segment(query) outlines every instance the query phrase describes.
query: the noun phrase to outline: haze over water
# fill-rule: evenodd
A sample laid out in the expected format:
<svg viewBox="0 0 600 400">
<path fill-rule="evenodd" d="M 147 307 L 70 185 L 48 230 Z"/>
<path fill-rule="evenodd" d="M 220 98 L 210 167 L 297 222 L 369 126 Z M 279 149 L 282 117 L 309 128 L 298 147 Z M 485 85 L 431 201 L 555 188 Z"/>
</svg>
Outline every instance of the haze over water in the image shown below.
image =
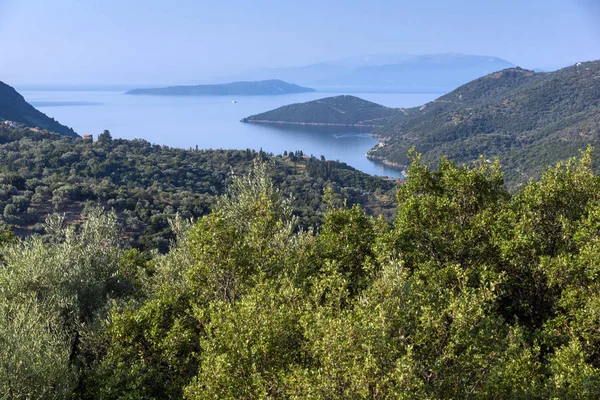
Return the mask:
<svg viewBox="0 0 600 400">
<path fill-rule="evenodd" d="M 344 162 L 366 173 L 396 177 L 401 176 L 400 172 L 369 160 L 364 155 L 378 141 L 367 134 L 372 130 L 341 127 L 284 126 L 240 123 L 242 118 L 288 104 L 309 101 L 342 93 L 310 93 L 276 96 L 218 96 L 214 97 L 140 96 L 126 95 L 115 91 L 29 90 L 20 91 L 27 101 L 43 112 L 75 130 L 80 135 L 91 133 L 95 136 L 105 129 L 109 129 L 113 137 L 130 139 L 139 138 L 157 144 L 183 148 L 218 149 L 260 149 L 277 154 L 292 150 L 301 150 L 306 154 Z M 364 99 L 392 107 L 409 107 L 421 105 L 438 97 L 441 94 L 360 93 L 355 95 Z"/>
</svg>

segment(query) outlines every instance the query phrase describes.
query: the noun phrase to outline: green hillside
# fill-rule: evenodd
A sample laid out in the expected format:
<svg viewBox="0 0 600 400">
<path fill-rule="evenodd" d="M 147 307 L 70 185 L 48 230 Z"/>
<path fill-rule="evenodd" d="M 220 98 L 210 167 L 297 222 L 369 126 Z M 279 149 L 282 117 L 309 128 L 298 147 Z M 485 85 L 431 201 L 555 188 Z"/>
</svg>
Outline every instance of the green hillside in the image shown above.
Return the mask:
<svg viewBox="0 0 600 400">
<path fill-rule="evenodd" d="M 319 159 L 294 152 L 279 156 L 248 150 L 185 150 L 150 144 L 143 140 L 112 139 L 109 134 L 101 134 L 96 142 L 92 142 L 24 129 L 10 129 L 0 125 L 0 221 L 9 224 L 21 237 L 42 231 L 41 224 L 50 213 L 57 212 L 66 215 L 69 221 L 79 221 L 92 203 L 114 209 L 118 214 L 125 234 L 136 247 L 166 249 L 172 236 L 168 220 L 177 213 L 184 218 L 197 218 L 209 212 L 231 181 L 231 173 L 242 174 L 249 170 L 255 159 L 271 161 L 273 168 L 273 178 L 287 196 L 293 196 L 293 205 L 301 227 L 317 226 L 324 211 L 319 205 L 324 188 L 331 186 L 339 204 L 346 198 L 349 204 L 360 204 L 372 214 L 382 213 L 392 217 L 395 182 L 368 175 L 339 162 Z"/>
<path fill-rule="evenodd" d="M 66 136 L 75 137 L 79 136 L 71 129 L 65 126 L 36 109 L 28 103 L 25 100 L 14 88 L 0 81 L 0 123 L 3 121 L 10 121 L 25 125 L 34 128 L 38 128 Z"/>
<path fill-rule="evenodd" d="M 436 161 L 442 154 L 459 163 L 471 161 L 483 155 L 487 158 L 499 157 L 505 168 L 507 181 L 514 183 L 522 182 L 532 176 L 538 176 L 541 169 L 547 165 L 578 154 L 579 149 L 598 144 L 600 129 L 600 61 L 583 63 L 551 73 L 537 73 L 517 68 L 504 70 L 473 81 L 436 100 L 421 107 L 411 109 L 374 133 L 384 142 L 369 152 L 369 158 L 401 166 L 408 165 L 407 151 L 414 146 L 423 156 L 425 161 Z"/>
<path fill-rule="evenodd" d="M 309 102 L 287 105 L 274 110 L 244 118 L 241 122 L 264 123 L 277 123 L 300 124 L 356 126 L 363 126 L 376 127 L 386 125 L 392 118 L 400 113 L 399 109 L 390 108 L 349 95 L 343 95 L 315 100 Z"/>
<path fill-rule="evenodd" d="M 278 95 L 310 92 L 314 92 L 314 89 L 300 86 L 279 80 L 263 80 L 265 81 L 243 82 L 236 82 L 224 84 L 186 86 L 173 86 L 161 88 L 138 89 L 130 90 L 125 94 L 136 95 L 158 95 L 181 96 L 203 96 L 238 95 L 242 96 L 251 95 Z"/>
</svg>

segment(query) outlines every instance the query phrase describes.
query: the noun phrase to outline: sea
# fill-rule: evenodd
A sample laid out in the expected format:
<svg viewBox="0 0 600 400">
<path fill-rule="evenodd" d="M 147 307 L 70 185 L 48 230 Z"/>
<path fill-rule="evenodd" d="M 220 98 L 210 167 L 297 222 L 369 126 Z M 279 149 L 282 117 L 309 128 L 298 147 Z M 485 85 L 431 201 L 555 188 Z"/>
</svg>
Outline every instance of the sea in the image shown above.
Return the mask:
<svg viewBox="0 0 600 400">
<path fill-rule="evenodd" d="M 42 90 L 34 88 L 17 88 L 27 101 L 47 115 L 72 128 L 80 135 L 91 134 L 95 136 L 108 129 L 113 137 L 129 139 L 139 138 L 157 144 L 186 149 L 247 149 L 262 150 L 276 155 L 285 152 L 301 150 L 305 155 L 323 156 L 327 159 L 340 161 L 368 174 L 392 177 L 402 177 L 401 171 L 367 159 L 365 155 L 370 148 L 377 144 L 377 140 L 370 136 L 372 129 L 359 128 L 253 124 L 239 122 L 245 117 L 270 110 L 284 105 L 309 101 L 321 98 L 343 94 L 353 95 L 390 107 L 409 107 L 418 106 L 439 97 L 442 93 L 347 93 L 317 92 L 271 96 L 204 96 L 194 97 L 125 95 L 123 91 L 103 90 L 46 88 Z"/>
</svg>

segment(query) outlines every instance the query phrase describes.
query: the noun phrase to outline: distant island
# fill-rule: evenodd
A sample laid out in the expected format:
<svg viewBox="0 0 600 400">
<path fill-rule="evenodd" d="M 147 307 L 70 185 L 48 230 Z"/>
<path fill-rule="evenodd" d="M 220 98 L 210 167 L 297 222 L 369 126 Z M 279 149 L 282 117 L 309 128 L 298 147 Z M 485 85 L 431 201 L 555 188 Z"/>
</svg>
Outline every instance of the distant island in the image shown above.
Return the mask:
<svg viewBox="0 0 600 400">
<path fill-rule="evenodd" d="M 401 110 L 387 107 L 353 96 L 343 95 L 306 102 L 288 105 L 263 113 L 244 118 L 241 122 L 252 123 L 291 124 L 316 125 L 347 126 L 382 127 L 391 121 Z"/>
<path fill-rule="evenodd" d="M 20 124 L 32 128 L 38 128 L 59 134 L 65 136 L 74 137 L 78 137 L 77 133 L 72 129 L 59 123 L 54 119 L 49 117 L 35 108 L 24 99 L 22 95 L 17 92 L 14 88 L 0 81 L 0 123 L 10 126 L 16 124 Z"/>
<path fill-rule="evenodd" d="M 313 92 L 316 90 L 279 80 L 263 80 L 265 81 L 241 82 L 237 82 L 222 84 L 185 86 L 174 86 L 159 88 L 138 89 L 130 90 L 125 94 L 136 95 L 181 96 L 228 96 L 232 95 L 243 96 L 274 95 L 279 95 L 300 93 Z"/>
</svg>

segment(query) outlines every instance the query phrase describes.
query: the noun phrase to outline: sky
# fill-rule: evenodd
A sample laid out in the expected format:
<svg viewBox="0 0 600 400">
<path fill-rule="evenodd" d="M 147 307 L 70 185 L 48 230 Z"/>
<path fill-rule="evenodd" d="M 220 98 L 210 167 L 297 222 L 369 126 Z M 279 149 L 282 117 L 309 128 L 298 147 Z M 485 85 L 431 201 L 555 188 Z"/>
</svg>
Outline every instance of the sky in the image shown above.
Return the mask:
<svg viewBox="0 0 600 400">
<path fill-rule="evenodd" d="M 10 84 L 97 84 L 140 83 L 183 84 L 215 77 L 231 75 L 250 69 L 264 67 L 298 66 L 350 56 L 392 53 L 428 54 L 433 53 L 464 53 L 499 57 L 525 68 L 552 68 L 600 58 L 600 0 L 505 0 L 499 1 L 471 0 L 454 1 L 446 0 L 189 0 L 0 0 L 0 80 Z"/>
</svg>

